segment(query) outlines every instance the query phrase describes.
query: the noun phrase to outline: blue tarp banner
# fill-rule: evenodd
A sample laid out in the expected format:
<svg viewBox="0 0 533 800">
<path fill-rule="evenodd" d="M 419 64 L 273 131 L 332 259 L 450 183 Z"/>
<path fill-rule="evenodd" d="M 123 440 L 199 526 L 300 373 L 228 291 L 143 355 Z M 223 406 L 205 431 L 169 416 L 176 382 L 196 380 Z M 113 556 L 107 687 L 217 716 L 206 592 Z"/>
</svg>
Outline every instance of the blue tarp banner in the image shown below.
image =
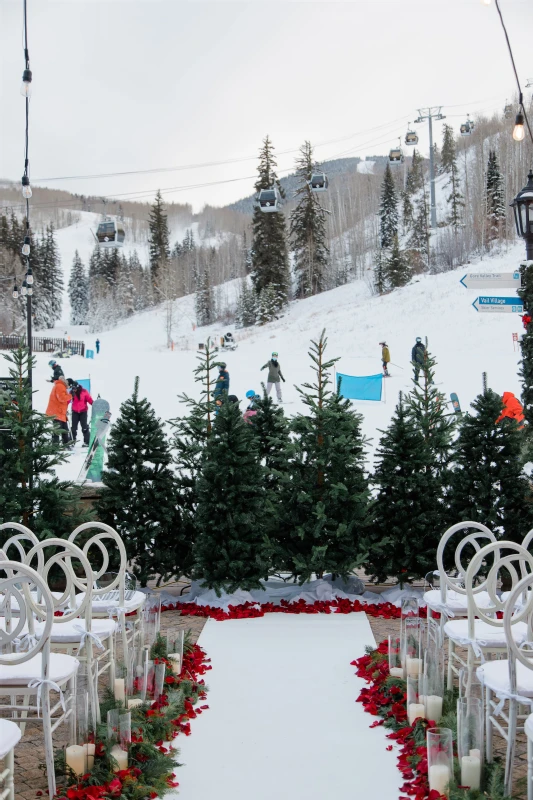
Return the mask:
<svg viewBox="0 0 533 800">
<path fill-rule="evenodd" d="M 340 392 L 346 399 L 362 400 L 381 401 L 382 397 L 382 389 L 383 375 L 379 374 L 368 376 L 353 376 L 337 373 L 337 379 Z"/>
<path fill-rule="evenodd" d="M 84 388 L 90 393 L 91 389 L 91 382 L 90 378 L 86 379 L 76 379 L 76 382 L 79 384 Z"/>
</svg>

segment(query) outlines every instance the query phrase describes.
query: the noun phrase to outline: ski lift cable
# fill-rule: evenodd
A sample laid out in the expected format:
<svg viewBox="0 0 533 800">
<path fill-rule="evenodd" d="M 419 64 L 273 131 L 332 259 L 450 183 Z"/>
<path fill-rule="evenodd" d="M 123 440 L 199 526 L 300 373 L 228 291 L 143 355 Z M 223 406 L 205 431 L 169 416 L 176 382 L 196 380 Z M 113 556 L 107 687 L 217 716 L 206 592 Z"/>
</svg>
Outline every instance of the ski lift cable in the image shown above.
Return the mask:
<svg viewBox="0 0 533 800">
<path fill-rule="evenodd" d="M 533 135 L 523 101 L 523 95 L 521 86 L 515 62 L 513 53 L 508 34 L 500 7 L 499 0 L 495 0 L 496 7 L 504 33 L 511 61 L 519 93 L 519 105 L 521 108 L 526 123 L 530 138 L 533 144 Z"/>
</svg>

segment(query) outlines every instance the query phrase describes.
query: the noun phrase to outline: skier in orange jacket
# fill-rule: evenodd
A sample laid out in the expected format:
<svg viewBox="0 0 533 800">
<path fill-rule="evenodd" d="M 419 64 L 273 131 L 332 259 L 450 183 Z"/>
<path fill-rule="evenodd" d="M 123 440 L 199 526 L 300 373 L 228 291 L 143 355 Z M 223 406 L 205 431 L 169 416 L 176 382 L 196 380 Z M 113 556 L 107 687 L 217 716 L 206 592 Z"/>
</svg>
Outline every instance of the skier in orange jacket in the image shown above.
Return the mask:
<svg viewBox="0 0 533 800">
<path fill-rule="evenodd" d="M 523 407 L 516 397 L 512 392 L 504 392 L 502 397 L 503 405 L 504 406 L 501 414 L 495 422 L 499 422 L 506 417 L 516 420 L 518 422 L 521 429 L 524 427 L 524 420 Z"/>
</svg>

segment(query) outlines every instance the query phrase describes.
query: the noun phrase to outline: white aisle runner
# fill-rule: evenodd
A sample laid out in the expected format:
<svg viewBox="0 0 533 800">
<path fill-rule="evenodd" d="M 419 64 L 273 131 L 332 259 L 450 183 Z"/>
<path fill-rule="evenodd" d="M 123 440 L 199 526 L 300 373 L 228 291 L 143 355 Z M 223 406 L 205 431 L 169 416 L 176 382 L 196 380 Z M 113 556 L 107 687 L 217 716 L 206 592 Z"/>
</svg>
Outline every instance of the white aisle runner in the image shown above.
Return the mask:
<svg viewBox="0 0 533 800">
<path fill-rule="evenodd" d="M 208 620 L 199 641 L 211 659 L 213 669 L 204 676 L 210 689 L 207 701 L 210 708 L 192 722 L 192 733 L 190 737 L 179 736 L 174 742 L 180 749 L 179 761 L 185 765 L 176 772 L 181 788 L 175 796 L 181 800 L 320 800 L 367 798 L 396 800 L 401 782 L 394 753 L 384 750 L 389 743 L 382 728 L 368 729 L 375 718 L 365 713 L 360 703 L 354 702 L 364 682 L 355 677 L 350 661 L 364 654 L 365 644 L 374 645 L 374 639 L 365 613 L 345 615 L 299 615 L 269 614 L 259 618 L 219 622 Z"/>
</svg>

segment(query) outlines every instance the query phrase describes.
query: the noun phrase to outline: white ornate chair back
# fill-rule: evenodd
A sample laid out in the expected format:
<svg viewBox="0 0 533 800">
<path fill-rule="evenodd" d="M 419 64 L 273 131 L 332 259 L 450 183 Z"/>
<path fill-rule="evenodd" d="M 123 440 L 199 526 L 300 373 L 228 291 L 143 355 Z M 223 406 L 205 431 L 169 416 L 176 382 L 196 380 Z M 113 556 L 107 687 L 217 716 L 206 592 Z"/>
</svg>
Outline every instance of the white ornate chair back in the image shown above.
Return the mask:
<svg viewBox="0 0 533 800">
<path fill-rule="evenodd" d="M 119 589 L 118 605 L 124 608 L 125 598 L 125 586 L 127 559 L 126 551 L 120 535 L 109 525 L 99 522 L 87 522 L 77 527 L 69 536 L 69 541 L 74 542 L 79 536 L 84 554 L 88 557 L 101 558 L 101 567 L 93 568 L 92 575 L 93 589 L 92 593 L 95 598 L 103 595 L 114 589 Z M 116 577 L 103 588 L 97 588 L 96 583 L 108 570 L 110 561 L 106 539 L 115 544 L 118 550 L 119 560 Z M 80 536 L 87 531 L 96 528 L 99 532 L 86 539 Z"/>
<path fill-rule="evenodd" d="M 5 626 L 0 629 L 0 664 L 14 666 L 26 662 L 42 651 L 43 655 L 43 678 L 47 677 L 51 628 L 54 620 L 54 606 L 52 597 L 44 578 L 28 565 L 17 561 L 4 560 L 0 554 L 0 615 L 5 619 Z M 27 650 L 19 651 L 18 645 L 25 632 L 25 626 L 32 620 L 34 615 L 45 622 L 41 638 L 30 637 Z M 11 613 L 12 600 L 16 600 L 17 616 Z M 36 600 L 37 595 L 41 600 Z"/>
<path fill-rule="evenodd" d="M 533 573 L 530 573 L 517 582 L 511 591 L 507 600 L 507 604 L 504 614 L 503 624 L 506 638 L 509 656 L 509 672 L 511 693 L 517 694 L 516 663 L 518 661 L 533 671 Z M 518 644 L 512 634 L 512 626 L 518 621 L 525 621 L 528 626 L 527 641 Z M 521 602 L 522 597 L 526 598 L 525 602 Z"/>
<path fill-rule="evenodd" d="M 468 564 L 464 561 L 466 548 L 473 548 L 476 554 L 480 551 L 483 546 L 480 541 L 487 540 L 491 543 L 496 543 L 496 537 L 486 525 L 472 521 L 467 521 L 454 524 L 442 536 L 437 549 L 437 562 L 440 580 L 441 601 L 444 606 L 446 602 L 446 590 L 452 590 L 459 594 L 466 595 L 465 580 Z M 451 539 L 458 533 L 473 528 L 474 532 L 463 537 L 456 547 L 454 555 L 454 562 L 458 577 L 452 577 L 447 574 L 444 561 L 444 553 Z M 483 591 L 483 586 L 475 587 L 476 592 Z"/>
</svg>

